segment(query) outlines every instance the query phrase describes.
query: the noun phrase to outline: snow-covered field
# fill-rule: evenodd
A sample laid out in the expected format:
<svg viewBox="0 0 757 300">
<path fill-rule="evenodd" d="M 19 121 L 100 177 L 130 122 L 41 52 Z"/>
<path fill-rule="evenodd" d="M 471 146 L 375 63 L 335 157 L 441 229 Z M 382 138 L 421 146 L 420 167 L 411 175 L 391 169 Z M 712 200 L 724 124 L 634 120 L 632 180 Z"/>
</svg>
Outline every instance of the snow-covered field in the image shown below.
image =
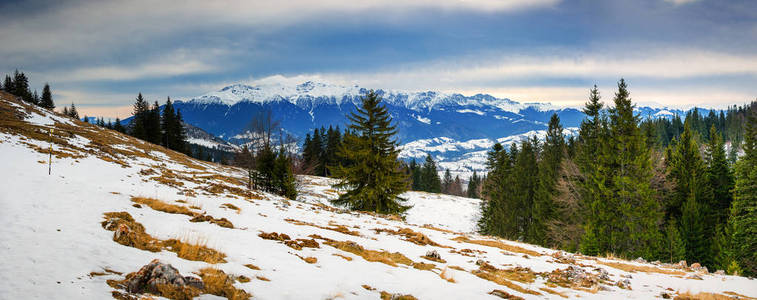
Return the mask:
<svg viewBox="0 0 757 300">
<path fill-rule="evenodd" d="M 700 292 L 757 297 L 757 282 L 751 279 L 614 259 L 581 256 L 510 241 L 475 235 L 474 230 L 479 200 L 415 192 L 403 194 L 413 206 L 405 220 L 347 211 L 331 206 L 327 200 L 339 196 L 326 178 L 299 176 L 300 196 L 296 202 L 261 192 L 248 193 L 242 170 L 198 161 L 116 133 L 0 99 L 0 170 L 3 184 L 0 188 L 0 263 L 0 299 L 110 299 L 113 289 L 105 280 L 119 280 L 156 258 L 172 265 L 186 276 L 210 265 L 238 278 L 251 278 L 249 282 L 236 281 L 234 285 L 260 299 L 377 299 L 381 291 L 415 296 L 419 299 L 497 299 L 497 294 L 539 299 L 582 298 L 587 299 L 650 298 Z M 212 264 L 180 258 L 172 251 L 151 252 L 116 243 L 113 232 L 100 226 L 107 212 L 128 212 L 154 239 L 165 240 L 175 238 L 191 242 L 202 242 L 225 255 L 225 263 Z M 228 219 L 233 229 L 208 222 L 190 222 L 191 216 L 161 211 L 133 202 L 133 197 L 151 198 L 189 210 L 193 214 Z M 296 250 L 280 241 L 263 239 L 260 233 L 283 233 L 294 239 L 314 239 L 320 247 Z M 48 175 L 48 128 L 54 126 L 52 174 Z M 434 261 L 421 257 L 434 250 L 442 259 Z"/>
</svg>

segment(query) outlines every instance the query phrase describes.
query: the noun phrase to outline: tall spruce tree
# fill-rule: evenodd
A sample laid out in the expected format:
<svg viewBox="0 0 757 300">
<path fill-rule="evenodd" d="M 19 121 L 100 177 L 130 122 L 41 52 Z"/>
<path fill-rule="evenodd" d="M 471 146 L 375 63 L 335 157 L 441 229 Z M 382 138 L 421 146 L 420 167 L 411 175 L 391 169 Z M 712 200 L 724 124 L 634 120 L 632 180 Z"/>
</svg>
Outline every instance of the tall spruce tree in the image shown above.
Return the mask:
<svg viewBox="0 0 757 300">
<path fill-rule="evenodd" d="M 444 176 L 442 180 L 441 187 L 442 193 L 447 194 L 451 194 L 450 190 L 452 186 L 453 182 L 454 179 L 453 179 L 449 170 L 450 169 L 446 169 L 445 172 Z"/>
<path fill-rule="evenodd" d="M 154 144 L 160 145 L 162 141 L 161 122 L 161 117 L 159 104 L 156 100 L 153 105 L 150 109 L 146 114 L 145 125 L 145 129 L 147 137 L 147 141 Z"/>
<path fill-rule="evenodd" d="M 553 114 L 549 121 L 547 133 L 541 154 L 541 158 L 539 164 L 538 186 L 535 195 L 533 206 L 533 223 L 530 228 L 529 235 L 529 240 L 535 244 L 554 246 L 557 241 L 551 241 L 547 239 L 547 225 L 556 218 L 556 205 L 553 201 L 557 193 L 556 185 L 565 153 L 565 140 L 559 118 L 557 114 Z"/>
<path fill-rule="evenodd" d="M 480 197 L 479 192 L 479 187 L 481 184 L 481 180 L 479 176 L 478 175 L 476 170 L 475 169 L 469 180 L 466 193 L 468 198 L 478 198 Z"/>
<path fill-rule="evenodd" d="M 130 135 L 143 140 L 148 140 L 147 135 L 147 129 L 145 125 L 147 121 L 149 110 L 149 104 L 146 102 L 141 93 L 139 93 L 133 106 L 133 111 L 132 113 L 133 117 L 130 124 Z"/>
<path fill-rule="evenodd" d="M 176 150 L 176 145 L 173 144 L 176 140 L 176 133 L 174 132 L 176 120 L 176 115 L 170 97 L 168 97 L 165 105 L 164 105 L 162 117 L 161 121 L 162 139 L 162 145 L 167 148 Z"/>
<path fill-rule="evenodd" d="M 715 223 L 723 225 L 727 220 L 732 200 L 731 190 L 733 189 L 734 181 L 733 175 L 730 169 L 726 155 L 722 138 L 715 125 L 713 124 L 710 129 L 710 135 L 709 142 L 706 147 L 705 157 L 707 168 L 706 173 L 707 183 L 712 191 L 711 203 L 709 204 L 712 214 L 717 218 Z"/>
<path fill-rule="evenodd" d="M 406 178 L 399 168 L 397 142 L 393 138 L 397 131 L 385 106 L 381 104 L 381 97 L 373 91 L 369 91 L 362 99 L 362 103 L 355 113 L 351 113 L 348 117 L 351 122 L 348 128 L 356 134 L 346 135 L 343 143 L 339 148 L 339 157 L 350 163 L 346 167 L 342 162 L 331 171 L 339 181 L 334 187 L 347 191 L 337 199 L 331 202 L 337 205 L 346 206 L 350 209 L 388 214 L 395 214 L 404 212 L 410 207 L 403 204 L 406 200 L 398 196 L 407 190 Z"/>
<path fill-rule="evenodd" d="M 421 182 L 422 186 L 420 190 L 432 193 L 440 193 L 442 189 L 442 185 L 435 162 L 431 156 L 427 154 L 425 161 L 422 167 L 421 174 Z"/>
<path fill-rule="evenodd" d="M 10 75 L 6 75 L 5 80 L 4 78 L 3 89 L 4 91 L 9 93 L 14 94 L 15 88 L 13 81 L 13 80 Z"/>
<path fill-rule="evenodd" d="M 55 107 L 54 101 L 53 101 L 51 92 L 49 84 L 46 83 L 43 89 L 43 90 L 39 105 L 44 108 L 50 109 L 54 109 Z"/>
<path fill-rule="evenodd" d="M 660 208 L 653 195 L 654 191 L 650 188 L 650 180 L 652 176 L 649 151 L 646 147 L 646 141 L 639 128 L 639 117 L 634 115 L 632 102 L 624 78 L 618 82 L 618 90 L 614 98 L 614 107 L 610 109 L 609 143 L 611 152 L 609 152 L 609 187 L 611 194 L 607 199 L 608 203 L 604 213 L 610 215 L 610 221 L 605 224 L 609 230 L 609 252 L 652 258 L 658 254 L 659 244 L 662 239 L 658 225 L 661 219 Z"/>
<path fill-rule="evenodd" d="M 732 269 L 742 269 L 744 275 L 751 276 L 757 275 L 757 106 L 753 105 L 749 110 L 746 117 L 743 146 L 744 155 L 738 161 L 736 167 L 736 178 L 730 215 L 729 224 L 733 230 L 732 235 L 733 255 L 734 259 Z"/>
</svg>

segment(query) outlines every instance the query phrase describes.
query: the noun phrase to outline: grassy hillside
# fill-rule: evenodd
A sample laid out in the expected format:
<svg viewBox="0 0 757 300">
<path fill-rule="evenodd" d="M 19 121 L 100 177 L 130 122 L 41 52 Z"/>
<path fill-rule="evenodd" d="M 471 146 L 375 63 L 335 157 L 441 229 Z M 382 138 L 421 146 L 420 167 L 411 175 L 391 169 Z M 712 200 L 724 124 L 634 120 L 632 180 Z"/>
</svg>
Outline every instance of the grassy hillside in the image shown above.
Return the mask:
<svg viewBox="0 0 757 300">
<path fill-rule="evenodd" d="M 209 294 L 236 299 L 327 299 L 346 298 L 419 299 L 576 298 L 600 299 L 617 298 L 642 298 L 723 299 L 739 295 L 743 298 L 757 297 L 757 284 L 749 278 L 712 274 L 695 266 L 655 264 L 602 257 L 589 257 L 473 234 L 479 200 L 443 195 L 412 192 L 404 194 L 414 206 L 404 219 L 346 211 L 328 203 L 340 193 L 330 187 L 328 179 L 309 176 L 298 177 L 301 200 L 293 201 L 266 193 L 246 190 L 245 171 L 198 160 L 124 135 L 20 103 L 0 91 L 0 172 L 4 184 L 0 191 L 0 257 L 6 258 L 0 269 L 0 298 L 127 298 L 139 296 L 128 292 L 124 282 L 143 266 L 156 259 L 174 266 L 181 274 L 202 280 L 203 288 L 163 289 L 161 295 L 174 298 Z M 52 173 L 48 175 L 50 147 L 52 145 Z"/>
</svg>

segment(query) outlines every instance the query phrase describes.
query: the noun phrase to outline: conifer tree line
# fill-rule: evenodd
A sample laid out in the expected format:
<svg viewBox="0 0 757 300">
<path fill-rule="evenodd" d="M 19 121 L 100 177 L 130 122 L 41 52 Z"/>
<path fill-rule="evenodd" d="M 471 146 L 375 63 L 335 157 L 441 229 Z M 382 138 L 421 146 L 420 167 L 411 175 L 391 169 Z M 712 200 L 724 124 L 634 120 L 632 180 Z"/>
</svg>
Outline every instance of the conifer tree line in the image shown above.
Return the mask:
<svg viewBox="0 0 757 300">
<path fill-rule="evenodd" d="M 152 106 L 145 100 L 141 93 L 139 93 L 133 105 L 132 119 L 127 128 L 123 128 L 125 132 L 132 136 L 154 144 L 161 145 L 167 148 L 183 153 L 187 153 L 186 134 L 182 123 L 183 123 L 181 112 L 174 109 L 171 99 L 168 97 L 162 110 L 157 100 Z M 116 124 L 112 126 L 115 130 L 115 126 L 123 127 L 117 118 Z M 102 119 L 98 119 L 98 124 L 102 122 Z"/>
<path fill-rule="evenodd" d="M 29 78 L 22 72 L 15 70 L 14 74 L 10 75 L 6 75 L 0 87 L 3 91 L 19 97 L 25 102 L 39 106 L 48 109 L 54 109 L 55 107 L 50 87 L 48 83 L 44 84 L 41 97 L 36 90 L 32 91 L 29 82 Z"/>
<path fill-rule="evenodd" d="M 242 146 L 241 150 L 233 156 L 233 165 L 246 169 L 248 180 L 248 190 L 256 189 L 280 195 L 293 200 L 297 198 L 297 194 L 294 163 L 297 159 L 290 145 L 297 143 L 291 136 L 285 135 L 270 111 L 265 111 L 254 116 L 247 129 L 247 133 L 252 137 L 251 142 Z M 273 144 L 278 134 L 278 145 Z"/>
<path fill-rule="evenodd" d="M 592 255 L 612 254 L 624 257 L 671 262 L 682 260 L 700 263 L 712 269 L 722 269 L 731 274 L 757 275 L 757 101 L 743 107 L 734 107 L 719 113 L 714 111 L 703 117 L 695 110 L 690 111 L 682 122 L 676 115 L 672 119 L 642 120 L 633 112 L 634 106 L 625 80 L 620 79 L 611 107 L 604 107 L 596 85 L 590 90 L 589 99 L 584 108 L 585 117 L 580 126 L 578 136 L 566 139 L 558 115 L 552 115 L 544 141 L 532 138 L 506 148 L 496 143 L 488 154 L 488 177 L 483 180 L 481 216 L 478 226 L 481 233 Z M 731 153 L 726 153 L 726 143 L 730 144 Z"/>
</svg>

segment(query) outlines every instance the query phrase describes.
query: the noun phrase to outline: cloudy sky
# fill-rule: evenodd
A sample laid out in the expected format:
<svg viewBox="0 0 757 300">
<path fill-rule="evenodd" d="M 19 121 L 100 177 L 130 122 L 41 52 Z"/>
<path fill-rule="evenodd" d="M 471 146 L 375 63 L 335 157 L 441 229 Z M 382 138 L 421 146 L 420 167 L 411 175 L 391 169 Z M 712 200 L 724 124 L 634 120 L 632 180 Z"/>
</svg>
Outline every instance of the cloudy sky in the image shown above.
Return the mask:
<svg viewBox="0 0 757 300">
<path fill-rule="evenodd" d="M 49 81 L 58 105 L 74 102 L 86 114 L 125 117 L 138 91 L 144 93 L 150 100 L 193 97 L 236 82 L 251 83 L 275 76 L 298 79 L 314 79 L 376 88 L 453 91 L 465 94 L 486 93 L 525 102 L 549 102 L 559 105 L 579 105 L 585 101 L 588 88 L 596 83 L 609 101 L 618 78 L 623 77 L 629 82 L 633 99 L 638 103 L 683 107 L 694 105 L 717 107 L 745 103 L 757 98 L 757 0 L 592 0 L 357 0 L 147 1 L 6 1 L 0 2 L 0 73 L 10 73 L 17 68 L 29 74 L 34 89 Z"/>
</svg>

